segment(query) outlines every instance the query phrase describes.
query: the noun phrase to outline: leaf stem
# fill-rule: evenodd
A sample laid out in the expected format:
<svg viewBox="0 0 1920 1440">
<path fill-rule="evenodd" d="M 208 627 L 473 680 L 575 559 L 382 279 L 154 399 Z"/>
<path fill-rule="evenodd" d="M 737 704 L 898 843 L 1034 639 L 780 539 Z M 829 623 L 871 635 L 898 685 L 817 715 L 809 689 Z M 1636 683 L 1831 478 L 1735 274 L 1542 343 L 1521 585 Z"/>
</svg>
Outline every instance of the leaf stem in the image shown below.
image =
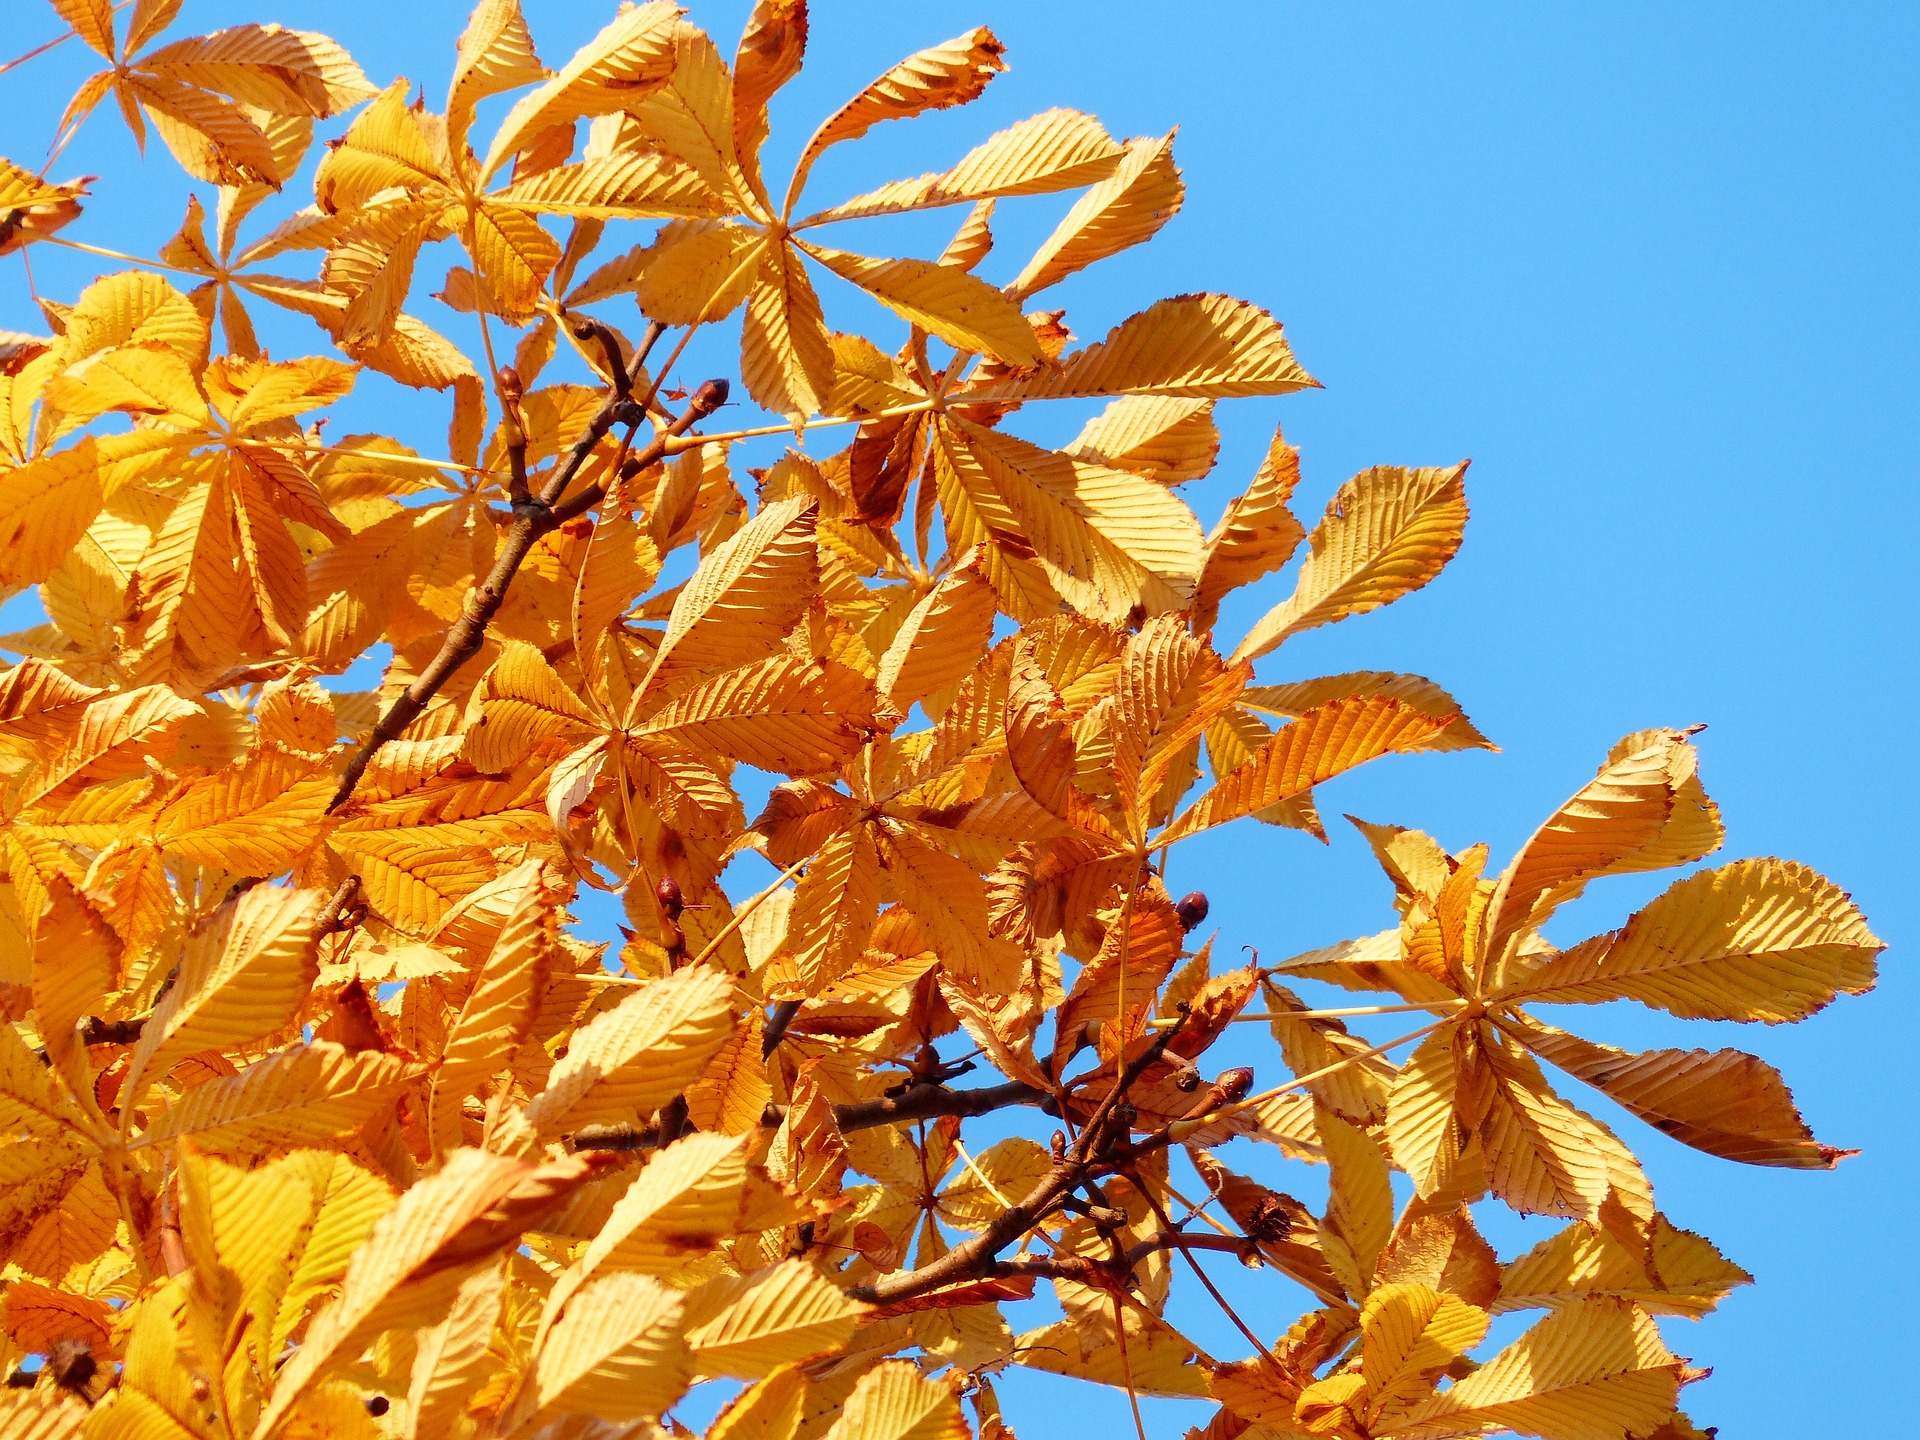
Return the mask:
<svg viewBox="0 0 1920 1440">
<path fill-rule="evenodd" d="M 1279 1020 L 1303 1020 L 1344 1018 L 1406 1013 L 1445 1014 L 1441 1007 L 1457 1009 L 1469 1003 L 1466 999 L 1450 999 L 1429 1002 L 1385 1005 L 1324 1008 L 1295 1011 L 1268 1011 L 1239 1014 L 1224 1023 L 1246 1023 Z M 1147 1022 L 1150 1029 L 1177 1028 L 1181 1022 L 1173 1019 L 1157 1019 Z"/>
<path fill-rule="evenodd" d="M 36 243 L 49 244 L 148 268 L 189 277 L 204 282 L 214 278 L 206 273 L 190 269 L 55 235 L 39 237 Z"/>
</svg>

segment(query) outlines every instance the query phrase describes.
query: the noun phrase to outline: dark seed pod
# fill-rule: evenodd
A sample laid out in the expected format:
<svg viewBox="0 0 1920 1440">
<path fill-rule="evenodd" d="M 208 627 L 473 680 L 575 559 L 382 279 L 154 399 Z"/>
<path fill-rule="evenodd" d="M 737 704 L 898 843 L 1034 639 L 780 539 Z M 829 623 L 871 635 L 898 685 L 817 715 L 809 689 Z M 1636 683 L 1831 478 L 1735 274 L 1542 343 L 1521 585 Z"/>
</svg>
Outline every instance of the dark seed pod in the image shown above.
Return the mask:
<svg viewBox="0 0 1920 1440">
<path fill-rule="evenodd" d="M 46 1368 L 57 1385 L 67 1390 L 84 1391 L 97 1374 L 98 1363 L 89 1345 L 82 1341 L 63 1339 L 54 1344 L 49 1354 Z"/>
<path fill-rule="evenodd" d="M 678 921 L 684 909 L 684 900 L 681 889 L 677 881 L 670 875 L 662 878 L 655 887 L 656 898 L 663 912 L 670 921 Z"/>
<path fill-rule="evenodd" d="M 375 1394 L 366 1398 L 364 1404 L 368 1413 L 375 1417 L 384 1416 L 390 1408 L 390 1402 L 387 1396 Z"/>
<path fill-rule="evenodd" d="M 1282 1201 L 1277 1196 L 1267 1195 L 1256 1201 L 1247 1219 L 1246 1232 L 1253 1239 L 1266 1242 L 1278 1242 L 1287 1238 L 1292 1228 L 1292 1221 Z"/>
<path fill-rule="evenodd" d="M 1235 1067 L 1222 1072 L 1216 1079 L 1215 1085 L 1224 1103 L 1236 1103 L 1246 1097 L 1251 1091 L 1255 1072 L 1249 1067 Z"/>
<path fill-rule="evenodd" d="M 1184 931 L 1191 931 L 1204 922 L 1208 915 L 1210 907 L 1208 898 L 1204 892 L 1192 891 L 1175 904 L 1176 915 Z"/>
</svg>

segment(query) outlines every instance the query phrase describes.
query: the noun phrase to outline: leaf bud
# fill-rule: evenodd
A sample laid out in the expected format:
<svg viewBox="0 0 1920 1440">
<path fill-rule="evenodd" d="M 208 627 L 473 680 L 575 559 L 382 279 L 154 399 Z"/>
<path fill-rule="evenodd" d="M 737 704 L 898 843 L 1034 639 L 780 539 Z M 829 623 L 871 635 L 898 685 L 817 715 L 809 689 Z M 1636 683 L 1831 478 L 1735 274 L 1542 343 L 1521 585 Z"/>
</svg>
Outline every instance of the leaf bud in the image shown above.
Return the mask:
<svg viewBox="0 0 1920 1440">
<path fill-rule="evenodd" d="M 370 1415 L 377 1418 L 385 1415 L 390 1407 L 390 1402 L 387 1396 L 375 1394 L 367 1397 L 364 1402 L 365 1408 Z"/>
<path fill-rule="evenodd" d="M 670 875 L 662 878 L 655 887 L 655 897 L 661 909 L 669 921 L 677 922 L 685 908 L 683 894 L 677 881 Z"/>
<path fill-rule="evenodd" d="M 1249 1067 L 1235 1067 L 1222 1072 L 1214 1083 L 1222 1103 L 1231 1104 L 1243 1100 L 1251 1091 L 1255 1072 Z"/>
<path fill-rule="evenodd" d="M 726 404 L 730 391 L 729 382 L 721 377 L 704 381 L 694 392 L 691 398 L 691 410 L 697 418 L 704 418 Z"/>
<path fill-rule="evenodd" d="M 1175 912 L 1183 930 L 1189 932 L 1204 922 L 1208 915 L 1210 907 L 1208 898 L 1205 893 L 1196 890 L 1183 897 L 1175 906 Z"/>
</svg>

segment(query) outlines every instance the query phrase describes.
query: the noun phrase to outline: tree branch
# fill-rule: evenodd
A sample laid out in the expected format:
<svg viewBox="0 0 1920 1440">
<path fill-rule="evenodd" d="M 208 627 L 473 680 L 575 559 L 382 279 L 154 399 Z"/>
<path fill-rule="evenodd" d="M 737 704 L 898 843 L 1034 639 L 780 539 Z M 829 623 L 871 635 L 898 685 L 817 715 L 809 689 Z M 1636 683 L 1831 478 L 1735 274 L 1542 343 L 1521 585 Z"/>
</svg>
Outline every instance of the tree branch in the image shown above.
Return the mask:
<svg viewBox="0 0 1920 1440">
<path fill-rule="evenodd" d="M 931 1084 L 915 1085 L 899 1096 L 834 1106 L 837 1127 L 845 1132 L 948 1115 L 969 1118 L 1017 1105 L 1035 1105 L 1052 1114 L 1053 1100 L 1048 1093 L 1016 1080 L 996 1086 L 959 1090 Z M 572 1135 L 572 1150 L 636 1151 L 669 1143 L 672 1136 L 663 1137 L 663 1125 L 657 1122 L 639 1126 L 615 1125 L 587 1127 Z M 784 1119 L 785 1107 L 769 1105 L 761 1118 L 763 1128 L 776 1128 Z"/>
</svg>

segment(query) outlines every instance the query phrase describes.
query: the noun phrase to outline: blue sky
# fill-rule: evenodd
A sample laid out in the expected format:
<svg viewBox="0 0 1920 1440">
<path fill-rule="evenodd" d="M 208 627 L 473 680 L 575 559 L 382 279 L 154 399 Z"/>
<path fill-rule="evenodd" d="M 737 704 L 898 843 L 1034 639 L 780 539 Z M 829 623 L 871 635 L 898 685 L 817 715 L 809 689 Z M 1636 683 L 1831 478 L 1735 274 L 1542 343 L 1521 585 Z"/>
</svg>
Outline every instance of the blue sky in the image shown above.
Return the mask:
<svg viewBox="0 0 1920 1440">
<path fill-rule="evenodd" d="M 1726 857 L 1775 853 L 1809 862 L 1851 890 L 1890 947 L 1881 989 L 1792 1028 L 1683 1025 L 1637 1011 L 1588 1015 L 1584 1034 L 1625 1044 L 1739 1045 L 1780 1064 L 1820 1137 L 1865 1151 L 1830 1175 L 1753 1170 L 1708 1159 L 1620 1118 L 1675 1222 L 1707 1233 L 1759 1279 L 1704 1322 L 1667 1324 L 1669 1344 L 1716 1372 L 1685 1397 L 1695 1419 L 1747 1438 L 1890 1428 L 1918 1402 L 1910 1208 L 1918 1168 L 1908 1051 L 1920 1000 L 1912 972 L 1916 628 L 1908 589 L 1920 516 L 1915 480 L 1920 9 L 1899 5 L 1340 6 L 981 1 L 968 5 L 817 3 L 812 63 L 776 104 L 772 167 L 788 162 L 813 121 L 902 54 L 984 22 L 1006 41 L 1011 68 L 975 107 L 881 130 L 823 162 L 813 192 L 829 199 L 945 164 L 993 129 L 1055 103 L 1093 111 L 1118 135 L 1180 131 L 1188 206 L 1158 241 L 1060 287 L 1070 326 L 1090 337 L 1164 294 L 1224 289 L 1272 309 L 1325 392 L 1222 406 L 1226 445 L 1217 475 L 1187 491 L 1206 524 L 1250 473 L 1276 422 L 1304 449 L 1303 516 L 1366 464 L 1472 461 L 1468 541 L 1443 578 L 1391 610 L 1302 636 L 1261 666 L 1264 681 L 1361 668 L 1416 670 L 1446 684 L 1503 752 L 1394 759 L 1327 788 L 1322 810 L 1425 827 L 1453 848 L 1486 839 L 1498 864 L 1628 730 L 1705 722 L 1702 772 L 1730 827 Z M 1387 887 L 1350 829 L 1325 849 L 1292 832 L 1233 830 L 1180 851 L 1170 881 L 1205 885 L 1224 947 L 1256 944 L 1270 958 L 1385 926 Z M 178 34 L 258 17 L 331 32 L 379 82 L 409 74 L 440 104 L 465 5 L 444 0 L 189 0 Z M 74 236 L 147 254 L 177 225 L 185 187 L 161 151 L 138 173 L 117 116 L 101 114 L 54 172 L 108 176 Z M 86 58 L 75 43 L 1 80 L 0 153 L 35 164 Z M 369 383 L 339 427 L 390 429 L 428 448 L 444 430 L 444 403 Z M 1123 1405 L 1086 1387 L 1032 1380 L 1006 1387 L 1011 1419 L 1039 1435 L 1045 1407 L 1071 1403 L 1090 1434 L 1126 1424 Z M 582 0 L 527 0 L 544 59 L 557 66 L 612 8 Z M 1567 912 L 1562 939 L 1609 927 L 1666 883 L 1660 878 L 1610 881 Z M 1045 200 L 1001 207 L 1004 279 L 1060 209 Z M 23 51 L 57 28 L 44 5 L 0 5 L 0 54 Z M 13 261 L 0 268 L 0 328 L 38 329 Z M 35 260 L 43 288 L 71 299 L 82 267 L 42 247 Z M 745 4 L 695 5 L 693 13 L 730 50 Z M 1147 1412 L 1156 1437 L 1201 1422 L 1205 1409 L 1158 1403 Z M 1271 583 L 1222 619 L 1233 636 L 1285 590 Z M 319 348 L 314 331 L 270 332 L 276 354 Z M 1194 1313 L 1194 1333 L 1234 1354 L 1224 1322 Z M 898 243 L 929 254 L 945 235 L 902 226 Z M 698 353 L 698 373 L 732 373 L 724 347 Z M 1048 441 L 1077 429 L 1077 415 L 1026 431 Z"/>
</svg>

